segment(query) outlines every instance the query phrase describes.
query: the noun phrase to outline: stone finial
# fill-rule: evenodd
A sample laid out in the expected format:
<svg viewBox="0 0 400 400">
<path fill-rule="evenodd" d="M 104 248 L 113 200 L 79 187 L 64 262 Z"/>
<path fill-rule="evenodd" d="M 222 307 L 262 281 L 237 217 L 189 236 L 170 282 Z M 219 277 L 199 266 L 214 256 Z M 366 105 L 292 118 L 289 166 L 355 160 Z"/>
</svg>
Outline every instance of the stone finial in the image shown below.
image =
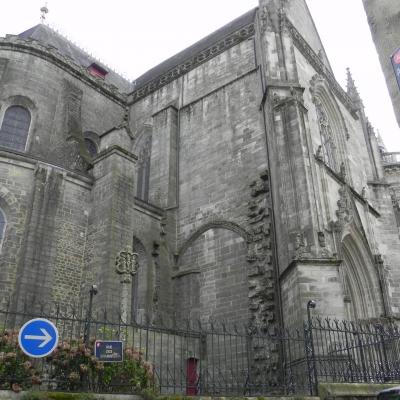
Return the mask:
<svg viewBox="0 0 400 400">
<path fill-rule="evenodd" d="M 352 100 L 353 102 L 358 108 L 363 107 L 363 104 L 354 80 L 351 73 L 350 68 L 346 68 L 347 74 L 347 93 Z"/>
</svg>

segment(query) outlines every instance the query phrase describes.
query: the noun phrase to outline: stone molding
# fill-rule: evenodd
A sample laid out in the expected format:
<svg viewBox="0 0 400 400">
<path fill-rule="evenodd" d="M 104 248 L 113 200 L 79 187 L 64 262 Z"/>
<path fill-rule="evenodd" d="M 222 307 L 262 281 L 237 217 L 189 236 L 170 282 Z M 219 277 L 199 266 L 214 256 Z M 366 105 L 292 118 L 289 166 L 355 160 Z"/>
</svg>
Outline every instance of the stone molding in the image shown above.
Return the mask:
<svg viewBox="0 0 400 400">
<path fill-rule="evenodd" d="M 73 76 L 102 94 L 121 105 L 125 105 L 128 97 L 115 86 L 107 83 L 103 80 L 90 75 L 86 68 L 77 64 L 70 58 L 62 54 L 55 48 L 51 46 L 46 46 L 35 40 L 26 41 L 16 36 L 9 36 L 5 38 L 0 38 L 0 50 L 16 51 L 17 52 L 24 53 L 38 57 L 53 64 L 69 73 Z"/>
<path fill-rule="evenodd" d="M 228 36 L 176 66 L 165 73 L 152 80 L 139 89 L 132 92 L 129 98 L 129 103 L 132 104 L 180 77 L 204 63 L 234 46 L 253 36 L 255 32 L 254 23 L 251 23 Z"/>
<path fill-rule="evenodd" d="M 137 156 L 134 154 L 128 151 L 117 145 L 114 145 L 100 152 L 97 156 L 93 161 L 93 165 L 95 165 L 102 161 L 109 156 L 115 154 L 117 154 L 126 159 L 134 163 L 138 162 L 137 161 Z"/>
<path fill-rule="evenodd" d="M 318 74 L 322 75 L 326 80 L 330 88 L 347 109 L 354 118 L 358 120 L 357 112 L 357 108 L 349 96 L 336 80 L 333 74 L 324 64 L 320 57 L 315 52 L 287 17 L 288 16 L 283 16 L 285 24 L 297 48 L 310 63 L 314 68 Z"/>
<path fill-rule="evenodd" d="M 197 239 L 199 237 L 204 233 L 209 230 L 215 228 L 220 228 L 230 230 L 236 233 L 244 239 L 248 243 L 252 241 L 251 236 L 252 235 L 239 225 L 237 223 L 223 220 L 215 220 L 207 223 L 203 225 L 194 232 L 190 236 L 183 244 L 180 248 L 175 255 L 176 263 L 178 264 L 180 258 L 185 252 Z"/>
<path fill-rule="evenodd" d="M 310 258 L 296 259 L 291 261 L 286 268 L 281 272 L 279 277 L 279 281 L 282 282 L 286 277 L 296 266 L 300 265 L 317 266 L 317 267 L 324 266 L 339 266 L 342 264 L 342 260 L 337 258 Z"/>
<path fill-rule="evenodd" d="M 88 185 L 91 187 L 94 181 L 93 177 L 82 172 L 72 170 L 58 164 L 50 163 L 42 158 L 38 157 L 11 149 L 0 147 L 0 164 L 4 158 L 8 164 L 19 166 L 23 168 L 34 170 L 38 164 L 45 165 L 64 172 L 67 177 L 78 180 L 83 183 Z M 11 160 L 16 161 L 13 164 Z"/>
</svg>

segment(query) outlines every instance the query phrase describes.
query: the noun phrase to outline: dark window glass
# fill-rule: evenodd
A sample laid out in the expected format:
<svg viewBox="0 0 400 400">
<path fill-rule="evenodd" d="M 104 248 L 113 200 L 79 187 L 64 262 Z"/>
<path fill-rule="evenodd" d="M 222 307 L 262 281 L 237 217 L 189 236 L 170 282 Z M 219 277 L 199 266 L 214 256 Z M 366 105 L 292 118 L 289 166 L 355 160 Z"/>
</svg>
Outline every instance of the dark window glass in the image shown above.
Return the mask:
<svg viewBox="0 0 400 400">
<path fill-rule="evenodd" d="M 6 224 L 5 216 L 2 210 L 0 208 L 0 246 L 4 237 L 4 235 Z"/>
<path fill-rule="evenodd" d="M 150 166 L 152 139 L 150 135 L 146 140 L 143 146 L 139 155 L 138 165 L 137 186 L 137 197 L 144 201 L 148 201 L 149 191 Z"/>
<path fill-rule="evenodd" d="M 19 106 L 10 106 L 6 111 L 4 116 L 2 125 L 0 131 L 0 146 L 6 147 L 20 151 L 24 151 L 25 149 L 28 134 L 31 120 L 30 112 L 26 108 Z"/>
<path fill-rule="evenodd" d="M 98 152 L 97 147 L 95 143 L 95 142 L 88 138 L 85 138 L 84 140 L 86 148 L 89 153 L 92 157 L 94 157 L 96 156 Z"/>
</svg>

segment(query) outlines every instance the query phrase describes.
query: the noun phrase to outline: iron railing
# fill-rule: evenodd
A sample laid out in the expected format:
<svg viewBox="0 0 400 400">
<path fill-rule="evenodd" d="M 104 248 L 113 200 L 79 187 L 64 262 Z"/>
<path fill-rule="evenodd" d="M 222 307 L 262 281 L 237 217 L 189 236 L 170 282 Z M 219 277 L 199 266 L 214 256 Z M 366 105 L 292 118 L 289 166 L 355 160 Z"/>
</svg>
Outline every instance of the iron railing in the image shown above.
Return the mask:
<svg viewBox="0 0 400 400">
<path fill-rule="evenodd" d="M 316 318 L 310 322 L 313 334 L 313 343 L 315 350 L 315 356 L 314 360 L 319 380 L 325 382 L 372 382 L 379 383 L 400 381 L 400 331 L 394 322 L 377 320 L 353 322 Z"/>
<path fill-rule="evenodd" d="M 384 166 L 400 164 L 400 152 L 385 152 L 381 153 L 381 159 Z"/>
<path fill-rule="evenodd" d="M 89 359 L 93 361 L 92 347 L 95 340 L 122 340 L 126 351 L 133 352 L 153 377 L 148 383 L 156 392 L 164 394 L 255 396 L 260 395 L 317 394 L 317 382 L 400 382 L 400 333 L 395 325 L 386 321 L 353 323 L 328 319 L 309 318 L 299 330 L 282 330 L 271 327 L 240 326 L 214 321 L 201 322 L 185 321 L 174 319 L 151 321 L 145 319 L 125 324 L 118 313 L 97 312 L 89 313 L 84 308 L 38 307 L 28 309 L 27 305 L 16 311 L 10 308 L 8 303 L 3 303 L 0 313 L 0 389 L 21 380 L 21 376 L 1 373 L 11 350 L 5 350 L 5 336 L 16 332 L 29 319 L 41 317 L 51 320 L 58 327 L 60 344 L 55 356 L 30 361 L 37 372 L 41 382 L 37 389 L 70 390 L 88 390 L 98 392 L 136 393 L 143 389 L 137 381 L 107 380 L 99 367 L 97 379 L 88 377 L 84 367 L 77 365 L 77 372 L 72 383 L 69 375 L 65 373 L 68 355 L 60 356 L 63 346 L 74 346 L 88 352 L 85 342 L 89 347 Z M 17 354 L 15 358 L 24 357 Z"/>
</svg>

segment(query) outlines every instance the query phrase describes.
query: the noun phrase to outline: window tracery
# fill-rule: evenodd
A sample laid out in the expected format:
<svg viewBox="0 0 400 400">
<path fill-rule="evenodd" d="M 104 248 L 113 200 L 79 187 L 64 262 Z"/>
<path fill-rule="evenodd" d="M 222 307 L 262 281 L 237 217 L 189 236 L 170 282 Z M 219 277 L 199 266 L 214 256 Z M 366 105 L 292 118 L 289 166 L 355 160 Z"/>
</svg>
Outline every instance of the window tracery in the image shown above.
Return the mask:
<svg viewBox="0 0 400 400">
<path fill-rule="evenodd" d="M 315 99 L 315 103 L 321 139 L 321 156 L 323 160 L 332 170 L 336 171 L 338 170 L 336 152 L 336 148 L 332 128 L 330 124 L 329 119 L 325 110 L 320 100 Z"/>
<path fill-rule="evenodd" d="M 145 139 L 140 151 L 138 159 L 137 187 L 137 192 L 136 196 L 140 199 L 144 201 L 148 201 L 149 193 L 150 166 L 151 155 L 152 141 L 152 136 L 150 135 L 145 138 Z"/>
</svg>

